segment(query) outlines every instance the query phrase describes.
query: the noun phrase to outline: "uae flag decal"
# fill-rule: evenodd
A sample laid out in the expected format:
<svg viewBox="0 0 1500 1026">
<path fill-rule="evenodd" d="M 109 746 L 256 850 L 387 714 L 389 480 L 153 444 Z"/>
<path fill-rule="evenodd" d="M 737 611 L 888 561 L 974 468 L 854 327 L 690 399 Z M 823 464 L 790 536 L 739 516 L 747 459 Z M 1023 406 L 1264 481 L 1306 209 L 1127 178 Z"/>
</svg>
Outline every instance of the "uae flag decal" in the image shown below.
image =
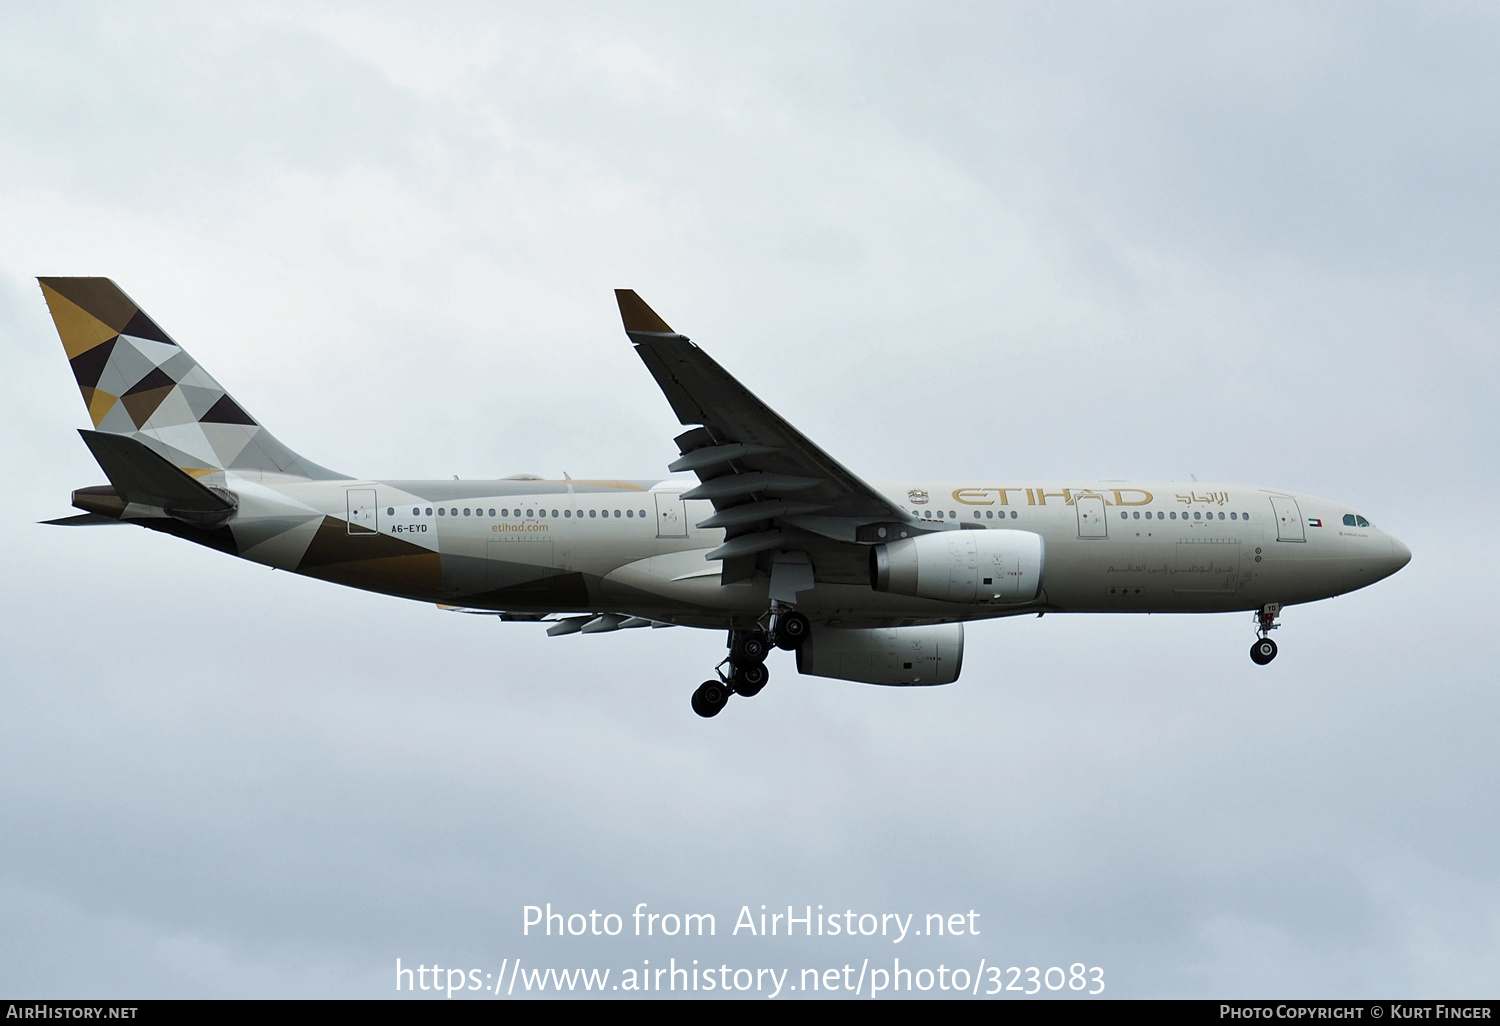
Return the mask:
<svg viewBox="0 0 1500 1026">
<path fill-rule="evenodd" d="M 1308 522 L 1309 526 L 1314 527 L 1323 527 L 1321 519 L 1315 518 L 1309 518 Z"/>
</svg>

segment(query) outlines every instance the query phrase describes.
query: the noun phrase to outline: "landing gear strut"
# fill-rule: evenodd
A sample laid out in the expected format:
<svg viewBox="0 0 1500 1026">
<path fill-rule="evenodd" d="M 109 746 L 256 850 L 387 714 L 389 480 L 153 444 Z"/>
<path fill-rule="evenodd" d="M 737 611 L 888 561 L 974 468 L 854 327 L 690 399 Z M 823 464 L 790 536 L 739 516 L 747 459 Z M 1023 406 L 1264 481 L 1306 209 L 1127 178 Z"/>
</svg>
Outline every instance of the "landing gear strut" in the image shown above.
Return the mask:
<svg viewBox="0 0 1500 1026">
<path fill-rule="evenodd" d="M 1276 643 L 1268 637 L 1270 631 L 1278 628 L 1280 624 L 1276 622 L 1280 614 L 1281 606 L 1277 603 L 1270 603 L 1255 613 L 1258 638 L 1251 647 L 1250 656 L 1253 662 L 1258 665 L 1266 665 L 1276 657 L 1278 650 Z"/>
<path fill-rule="evenodd" d="M 716 670 L 720 680 L 704 682 L 692 695 L 692 708 L 699 716 L 712 717 L 723 709 L 732 693 L 747 698 L 757 695 L 769 681 L 769 672 L 764 663 L 773 645 L 784 650 L 795 650 L 805 641 L 811 630 L 807 617 L 779 604 L 773 604 L 773 608 L 763 622 L 769 629 L 733 630 L 729 631 L 729 654 Z"/>
</svg>

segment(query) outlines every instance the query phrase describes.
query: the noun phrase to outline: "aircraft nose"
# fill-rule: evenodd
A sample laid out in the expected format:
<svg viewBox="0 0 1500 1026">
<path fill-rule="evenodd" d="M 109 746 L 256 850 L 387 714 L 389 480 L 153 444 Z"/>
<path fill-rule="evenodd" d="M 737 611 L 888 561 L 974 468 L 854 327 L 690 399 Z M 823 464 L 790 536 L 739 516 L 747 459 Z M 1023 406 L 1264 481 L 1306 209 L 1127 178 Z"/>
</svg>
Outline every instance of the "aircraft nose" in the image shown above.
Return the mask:
<svg viewBox="0 0 1500 1026">
<path fill-rule="evenodd" d="M 1408 564 L 1412 556 L 1411 550 L 1403 543 L 1394 537 L 1390 537 L 1391 557 L 1391 563 L 1389 573 L 1394 573 Z"/>
</svg>

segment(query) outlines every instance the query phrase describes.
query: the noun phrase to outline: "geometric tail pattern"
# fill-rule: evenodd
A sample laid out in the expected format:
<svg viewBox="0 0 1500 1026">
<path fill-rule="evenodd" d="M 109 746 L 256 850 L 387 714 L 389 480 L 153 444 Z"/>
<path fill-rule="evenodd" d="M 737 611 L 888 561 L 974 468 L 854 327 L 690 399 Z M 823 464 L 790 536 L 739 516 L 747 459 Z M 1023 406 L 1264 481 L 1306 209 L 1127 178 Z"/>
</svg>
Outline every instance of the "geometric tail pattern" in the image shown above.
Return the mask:
<svg viewBox="0 0 1500 1026">
<path fill-rule="evenodd" d="M 201 477 L 225 470 L 255 470 L 315 479 L 332 479 L 344 477 L 301 458 L 274 438 L 110 279 L 98 277 L 46 277 L 38 279 L 96 431 L 132 436 L 192 476 Z"/>
</svg>

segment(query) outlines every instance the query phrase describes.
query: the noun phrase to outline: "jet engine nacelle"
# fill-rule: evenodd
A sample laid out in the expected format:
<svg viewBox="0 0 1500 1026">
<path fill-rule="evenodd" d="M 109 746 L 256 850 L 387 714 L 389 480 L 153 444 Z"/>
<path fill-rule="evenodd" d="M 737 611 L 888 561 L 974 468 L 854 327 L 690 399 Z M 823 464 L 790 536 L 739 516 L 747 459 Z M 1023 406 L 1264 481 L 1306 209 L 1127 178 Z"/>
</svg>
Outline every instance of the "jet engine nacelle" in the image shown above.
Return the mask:
<svg viewBox="0 0 1500 1026">
<path fill-rule="evenodd" d="M 953 683 L 960 674 L 963 652 L 963 624 L 953 624 L 875 629 L 843 629 L 817 626 L 797 650 L 797 669 L 803 674 L 881 685 L 902 686 L 925 686 Z"/>
<path fill-rule="evenodd" d="M 871 555 L 872 586 L 876 591 L 960 603 L 1022 603 L 1034 600 L 1040 592 L 1046 554 L 1042 537 L 1032 532 L 1008 530 L 955 530 L 927 534 L 873 547 Z"/>
</svg>

